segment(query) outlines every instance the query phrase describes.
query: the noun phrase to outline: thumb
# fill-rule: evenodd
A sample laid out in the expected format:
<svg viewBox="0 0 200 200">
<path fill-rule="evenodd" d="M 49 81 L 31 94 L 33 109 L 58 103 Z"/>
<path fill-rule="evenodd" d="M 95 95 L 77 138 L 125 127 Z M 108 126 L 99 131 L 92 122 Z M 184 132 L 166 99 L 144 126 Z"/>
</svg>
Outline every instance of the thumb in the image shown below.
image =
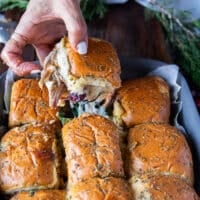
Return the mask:
<svg viewBox="0 0 200 200">
<path fill-rule="evenodd" d="M 63 3 L 62 8 L 62 15 L 60 15 L 64 22 L 68 32 L 68 38 L 71 45 L 74 50 L 81 54 L 86 54 L 87 52 L 88 43 L 87 28 L 86 23 L 82 14 L 80 7 L 79 1 L 77 0 L 73 1 L 63 1 L 67 3 Z"/>
</svg>

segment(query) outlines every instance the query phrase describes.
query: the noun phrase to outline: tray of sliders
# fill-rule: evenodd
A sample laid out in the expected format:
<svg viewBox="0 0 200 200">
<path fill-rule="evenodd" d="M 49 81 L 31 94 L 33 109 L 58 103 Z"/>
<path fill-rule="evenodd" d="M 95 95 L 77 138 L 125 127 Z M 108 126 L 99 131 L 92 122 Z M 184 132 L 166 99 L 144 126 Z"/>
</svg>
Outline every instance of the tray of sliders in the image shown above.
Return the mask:
<svg viewBox="0 0 200 200">
<path fill-rule="evenodd" d="M 200 126 L 200 119 L 186 81 L 175 65 L 170 65 L 157 61 L 142 59 L 118 58 L 116 51 L 109 42 L 95 38 L 89 38 L 88 54 L 80 55 L 73 51 L 65 36 L 55 47 L 46 59 L 41 73 L 25 77 L 18 77 L 9 70 L 0 76 L 0 90 L 1 94 L 0 105 L 0 131 L 1 135 L 0 146 L 0 199 L 21 200 L 162 200 L 198 200 L 200 189 L 200 138 L 199 134 Z"/>
</svg>

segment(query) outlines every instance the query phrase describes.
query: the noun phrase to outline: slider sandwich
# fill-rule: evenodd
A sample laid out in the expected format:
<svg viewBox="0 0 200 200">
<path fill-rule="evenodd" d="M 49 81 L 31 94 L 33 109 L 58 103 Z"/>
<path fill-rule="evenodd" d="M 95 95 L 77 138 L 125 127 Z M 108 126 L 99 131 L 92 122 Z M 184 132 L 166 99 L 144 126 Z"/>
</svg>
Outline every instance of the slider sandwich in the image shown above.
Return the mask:
<svg viewBox="0 0 200 200">
<path fill-rule="evenodd" d="M 165 174 L 173 176 L 178 177 L 185 181 L 192 186 L 194 182 L 193 164 L 192 155 L 188 144 L 183 134 L 176 128 L 167 124 L 154 124 L 150 123 L 148 124 L 144 124 L 138 125 L 130 129 L 127 140 L 128 140 L 127 151 L 127 157 L 125 165 L 126 167 L 127 176 L 130 177 L 137 173 L 138 174 L 143 174 L 147 173 L 154 174 Z"/>
<path fill-rule="evenodd" d="M 120 63 L 117 55 L 111 44 L 103 40 L 93 38 L 89 38 L 88 45 L 88 53 L 85 55 L 81 55 L 74 51 L 70 45 L 66 37 L 64 37 L 56 46 L 53 51 L 49 54 L 44 63 L 44 69 L 41 75 L 40 86 L 46 85 L 49 92 L 50 106 L 64 106 L 63 100 L 69 100 L 72 106 L 72 107 L 77 106 L 79 115 L 84 112 L 104 114 L 104 110 L 108 105 L 116 89 L 121 86 L 120 73 Z"/>
<path fill-rule="evenodd" d="M 57 147 L 57 142 L 55 133 L 53 128 L 49 126 L 37 125 L 24 125 L 26 126 L 17 127 L 12 129 L 3 136 L 0 142 L 1 151 L 0 152 L 0 192 L 3 194 L 12 194 L 16 192 L 24 191 L 28 191 L 42 189 L 57 189 L 60 184 L 60 158 L 59 151 Z"/>
<path fill-rule="evenodd" d="M 63 144 L 65 151 L 67 168 L 68 186 L 74 185 L 85 180 L 97 177 L 103 178 L 108 177 L 116 177 L 123 178 L 124 176 L 123 162 L 121 157 L 121 153 L 119 143 L 119 134 L 118 129 L 114 123 L 106 118 L 98 115 L 84 114 L 79 117 L 74 119 L 65 125 L 62 130 L 62 134 Z"/>
<path fill-rule="evenodd" d="M 127 127 L 129 128 L 139 124 L 150 123 L 168 123 L 170 114 L 170 96 L 169 85 L 162 78 L 155 76 L 149 76 L 145 77 L 132 80 L 125 81 L 122 86 L 117 92 L 116 98 L 114 102 L 114 106 L 113 111 L 114 120 L 118 125 Z"/>
<path fill-rule="evenodd" d="M 14 127 L 27 124 L 45 124 L 52 125 L 54 124 L 59 127 L 59 123 L 58 119 L 56 115 L 57 114 L 57 110 L 58 109 L 49 107 L 48 92 L 46 87 L 44 87 L 41 90 L 38 84 L 38 80 L 30 79 L 22 79 L 17 81 L 13 84 L 10 103 L 9 122 L 9 127 Z"/>
</svg>

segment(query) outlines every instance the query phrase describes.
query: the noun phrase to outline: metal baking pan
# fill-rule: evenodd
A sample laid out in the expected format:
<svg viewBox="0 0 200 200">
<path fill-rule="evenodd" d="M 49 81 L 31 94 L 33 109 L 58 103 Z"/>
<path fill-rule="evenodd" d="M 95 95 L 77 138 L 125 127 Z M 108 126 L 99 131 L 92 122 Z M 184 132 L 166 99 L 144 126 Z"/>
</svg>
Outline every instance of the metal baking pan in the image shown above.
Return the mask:
<svg viewBox="0 0 200 200">
<path fill-rule="evenodd" d="M 177 82 L 181 87 L 179 94 L 180 101 L 182 102 L 182 108 L 178 115 L 177 120 L 180 125 L 184 127 L 185 131 L 185 135 L 191 148 L 193 156 L 194 163 L 195 179 L 195 188 L 198 193 L 200 193 L 200 117 L 192 97 L 191 92 L 187 83 L 183 76 L 179 71 L 177 79 Z M 120 59 L 122 68 L 122 72 L 121 76 L 122 80 L 135 79 L 133 78 L 142 77 L 146 75 L 150 72 L 166 64 L 162 62 L 148 59 L 134 59 L 122 57 Z M 5 83 L 6 72 L 0 75 L 0 131 L 2 135 L 5 131 L 7 122 L 6 121 L 7 117 L 5 111 L 4 98 L 3 100 L 4 92 L 4 81 Z M 172 109 L 173 111 L 173 106 Z"/>
</svg>

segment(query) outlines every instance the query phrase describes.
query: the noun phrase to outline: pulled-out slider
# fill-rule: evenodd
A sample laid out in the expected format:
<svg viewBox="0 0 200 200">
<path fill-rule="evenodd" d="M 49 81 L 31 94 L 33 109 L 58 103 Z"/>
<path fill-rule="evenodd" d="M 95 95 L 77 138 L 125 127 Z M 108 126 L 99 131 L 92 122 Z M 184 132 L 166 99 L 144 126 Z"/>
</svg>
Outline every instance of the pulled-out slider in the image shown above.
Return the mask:
<svg viewBox="0 0 200 200">
<path fill-rule="evenodd" d="M 52 52 L 48 56 L 45 61 L 44 65 L 44 69 L 41 75 L 40 86 L 46 85 L 48 89 L 49 93 L 50 105 L 53 106 L 59 105 L 59 103 L 63 104 L 61 97 L 69 100 L 73 104 L 82 103 L 79 106 L 79 110 L 80 114 L 83 112 L 97 112 L 96 107 L 102 106 L 106 107 L 109 103 L 116 89 L 121 86 L 120 72 L 120 63 L 117 55 L 114 49 L 111 44 L 103 40 L 94 38 L 89 38 L 88 43 L 88 53 L 85 55 L 81 55 L 74 51 L 70 45 L 66 37 L 64 37 L 56 46 Z M 64 92 L 66 96 L 62 95 Z"/>
</svg>

